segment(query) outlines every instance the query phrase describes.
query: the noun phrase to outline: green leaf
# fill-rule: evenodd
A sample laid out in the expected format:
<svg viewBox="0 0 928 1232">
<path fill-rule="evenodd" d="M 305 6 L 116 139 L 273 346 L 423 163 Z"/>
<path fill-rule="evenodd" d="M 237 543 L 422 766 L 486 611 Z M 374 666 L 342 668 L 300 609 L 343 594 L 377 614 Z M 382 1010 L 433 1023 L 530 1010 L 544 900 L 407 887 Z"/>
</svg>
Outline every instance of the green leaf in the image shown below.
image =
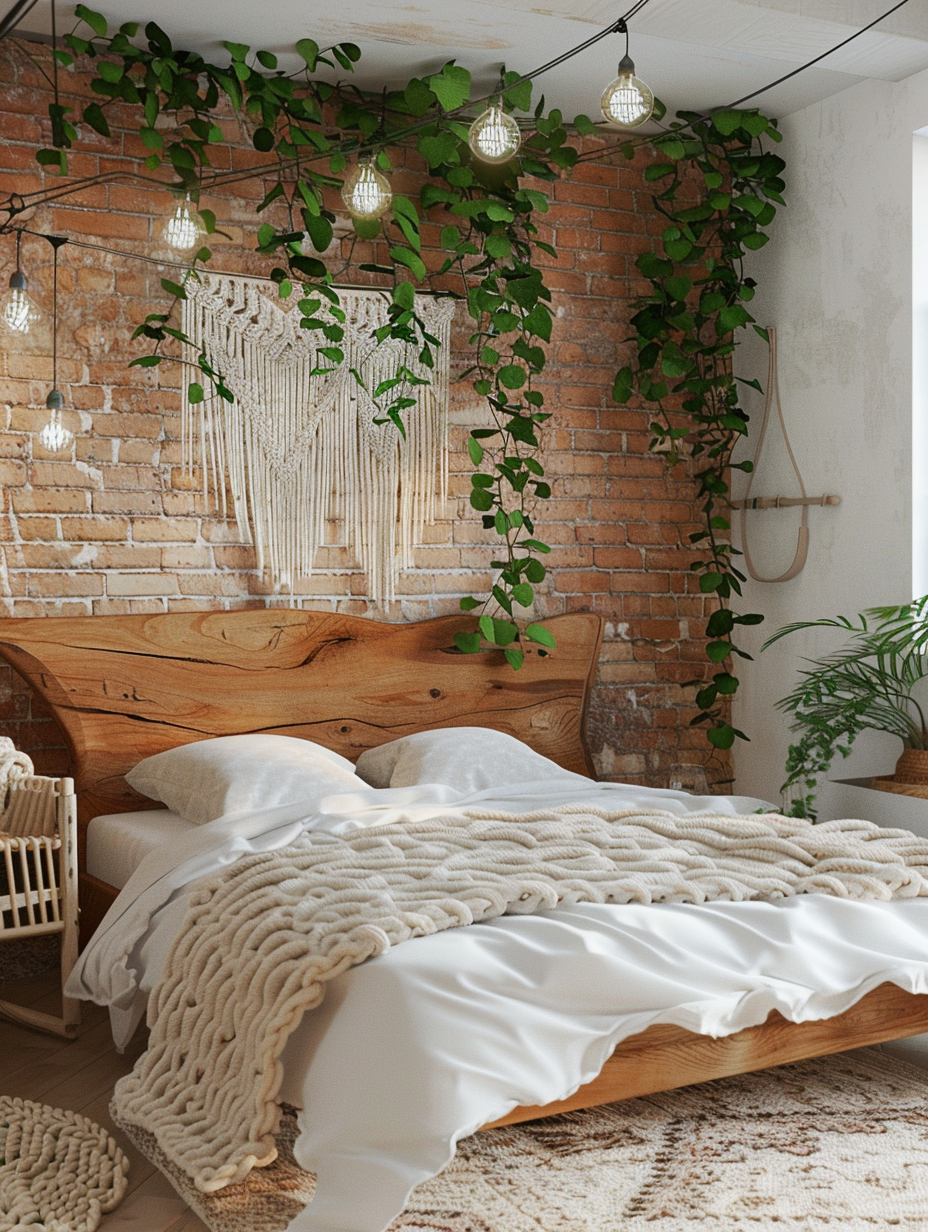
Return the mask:
<svg viewBox="0 0 928 1232">
<path fill-rule="evenodd" d="M 480 606 L 480 601 L 472 596 L 465 596 L 460 601 L 460 608 L 464 611 L 470 611 Z"/>
<path fill-rule="evenodd" d="M 165 278 L 160 279 L 162 289 L 171 295 L 182 300 L 186 300 L 187 296 L 186 292 L 182 286 L 177 283 Z"/>
<path fill-rule="evenodd" d="M 393 294 L 394 302 L 407 311 L 413 311 L 415 303 L 415 290 L 413 284 L 407 281 L 396 283 Z"/>
<path fill-rule="evenodd" d="M 103 136 L 109 138 L 111 135 L 111 131 L 105 115 L 99 105 L 95 103 L 90 103 L 84 110 L 82 118 L 84 122 L 88 123 L 94 130 Z"/>
<path fill-rule="evenodd" d="M 421 281 L 425 279 L 427 271 L 424 263 L 419 255 L 407 249 L 398 246 L 394 246 L 389 249 L 389 255 L 394 261 L 405 266 L 410 270 L 417 281 Z"/>
<path fill-rule="evenodd" d="M 707 738 L 714 747 L 721 750 L 725 750 L 729 749 L 733 746 L 735 738 L 735 730 L 728 724 L 724 724 L 711 729 L 707 733 Z"/>
<path fill-rule="evenodd" d="M 484 451 L 481 445 L 472 436 L 468 440 L 467 445 L 469 456 L 474 466 L 479 466 L 483 459 Z"/>
<path fill-rule="evenodd" d="M 428 85 L 445 111 L 453 111 L 464 105 L 468 101 L 471 85 L 471 75 L 465 68 L 449 63 L 444 66 L 440 73 L 426 78 Z"/>
<path fill-rule="evenodd" d="M 309 38 L 304 38 L 297 41 L 295 48 L 297 52 L 305 62 L 310 72 L 315 70 L 319 55 L 319 46 L 315 41 Z"/>
<path fill-rule="evenodd" d="M 459 651 L 466 654 L 471 654 L 478 653 L 481 648 L 481 640 L 479 634 L 459 631 L 454 634 L 453 639 L 455 644 Z"/>
<path fill-rule="evenodd" d="M 525 383 L 527 379 L 526 371 L 520 366 L 515 364 L 510 364 L 500 368 L 497 375 L 501 385 L 508 389 L 515 390 L 521 388 Z"/>
<path fill-rule="evenodd" d="M 737 678 L 726 672 L 717 674 L 713 678 L 719 693 L 724 696 L 729 696 L 736 693 L 739 686 L 739 682 Z"/>
<path fill-rule="evenodd" d="M 150 149 L 157 150 L 163 148 L 163 138 L 161 133 L 156 129 L 148 127 L 141 127 L 139 130 L 139 135 L 144 145 Z"/>
<path fill-rule="evenodd" d="M 109 61 L 101 60 L 98 64 L 98 71 L 101 78 L 108 83 L 115 84 L 121 81 L 124 75 L 124 66 L 120 63 L 116 63 Z"/>
<path fill-rule="evenodd" d="M 616 375 L 612 393 L 613 400 L 620 405 L 627 404 L 632 395 L 634 387 L 634 376 L 630 366 L 624 366 Z"/>
<path fill-rule="evenodd" d="M 77 4 L 75 8 L 75 16 L 88 24 L 96 35 L 101 38 L 106 36 L 108 27 L 106 19 L 100 14 L 88 8 L 82 4 Z"/>
<path fill-rule="evenodd" d="M 737 128 L 742 127 L 743 113 L 736 110 L 725 110 L 717 112 L 712 115 L 712 123 L 719 133 L 726 137 L 733 134 Z"/>
<path fill-rule="evenodd" d="M 511 588 L 511 594 L 515 602 L 524 607 L 528 607 L 533 603 L 534 597 L 534 591 L 530 585 L 523 583 L 518 583 Z"/>
<path fill-rule="evenodd" d="M 504 654 L 507 661 L 514 670 L 518 670 L 523 666 L 524 660 L 524 656 L 522 651 L 515 647 L 508 647 L 504 650 Z"/>
<path fill-rule="evenodd" d="M 551 311 L 545 304 L 537 303 L 523 320 L 523 327 L 526 332 L 540 338 L 546 342 L 550 342 L 552 326 L 552 316 Z"/>
<path fill-rule="evenodd" d="M 131 360 L 128 366 L 131 367 L 136 366 L 145 368 L 157 366 L 161 363 L 163 357 L 156 355 L 147 355 Z"/>
<path fill-rule="evenodd" d="M 252 138 L 254 147 L 260 152 L 269 152 L 274 148 L 275 140 L 273 132 L 269 129 L 265 127 L 259 127 L 254 133 Z"/>
<path fill-rule="evenodd" d="M 732 646 L 730 642 L 724 641 L 715 641 L 709 643 L 706 648 L 706 654 L 710 661 L 714 663 L 721 663 L 729 656 L 732 651 Z"/>
<path fill-rule="evenodd" d="M 532 641 L 549 648 L 556 648 L 556 642 L 552 634 L 542 625 L 533 623 L 527 626 L 524 632 L 524 636 Z"/>
<path fill-rule="evenodd" d="M 188 400 L 190 404 L 197 404 L 203 402 L 204 398 L 204 391 L 202 385 L 196 382 L 192 382 L 188 384 Z"/>
<path fill-rule="evenodd" d="M 268 70 L 275 70 L 278 66 L 278 60 L 277 56 L 270 52 L 265 50 L 257 50 L 256 56 L 260 64 Z"/>
<path fill-rule="evenodd" d="M 314 215 L 307 213 L 303 220 L 315 250 L 322 253 L 328 248 L 333 238 L 333 230 L 331 222 L 321 215 Z"/>
<path fill-rule="evenodd" d="M 233 62 L 243 62 L 247 56 L 250 49 L 248 45 L 223 40 L 222 44 L 232 57 Z"/>
<path fill-rule="evenodd" d="M 513 71 L 505 73 L 504 82 L 503 99 L 508 107 L 518 110 L 526 111 L 530 110 L 532 102 L 532 81 L 519 81 L 521 74 Z"/>
</svg>

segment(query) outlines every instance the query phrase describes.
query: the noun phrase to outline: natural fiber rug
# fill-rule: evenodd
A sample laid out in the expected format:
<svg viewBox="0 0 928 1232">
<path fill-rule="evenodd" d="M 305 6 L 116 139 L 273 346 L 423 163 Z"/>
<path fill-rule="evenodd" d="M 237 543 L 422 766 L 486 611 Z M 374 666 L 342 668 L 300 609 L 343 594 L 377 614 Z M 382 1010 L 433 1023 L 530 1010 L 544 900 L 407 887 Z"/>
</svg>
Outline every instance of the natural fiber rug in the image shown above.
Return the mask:
<svg viewBox="0 0 928 1232">
<path fill-rule="evenodd" d="M 801 1230 L 928 1229 L 928 1073 L 870 1048 L 478 1134 L 462 1142 L 453 1163 L 439 1176 L 419 1186 L 390 1232 L 695 1232 L 793 1227 Z M 296 1134 L 292 1112 L 282 1121 L 281 1158 L 270 1168 L 253 1172 L 245 1183 L 205 1197 L 164 1161 L 153 1141 L 133 1131 L 132 1140 L 168 1175 L 175 1188 L 213 1232 L 278 1232 L 312 1195 L 312 1178 L 297 1167 L 288 1148 Z"/>
<path fill-rule="evenodd" d="M 94 1232 L 103 1214 L 114 1209 L 124 1196 L 129 1165 L 124 1154 L 104 1129 L 77 1113 L 4 1095 L 0 1097 L 0 1232 L 44 1232 Z"/>
</svg>

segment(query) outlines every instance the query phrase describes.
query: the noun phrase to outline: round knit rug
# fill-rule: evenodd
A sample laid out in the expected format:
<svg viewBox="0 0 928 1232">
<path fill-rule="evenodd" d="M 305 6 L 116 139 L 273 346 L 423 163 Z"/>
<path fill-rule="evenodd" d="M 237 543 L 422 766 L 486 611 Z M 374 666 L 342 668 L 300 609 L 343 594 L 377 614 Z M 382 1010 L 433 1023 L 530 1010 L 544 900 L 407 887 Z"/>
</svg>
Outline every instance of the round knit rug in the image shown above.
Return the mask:
<svg viewBox="0 0 928 1232">
<path fill-rule="evenodd" d="M 865 1049 L 477 1134 L 460 1143 L 455 1160 L 437 1177 L 417 1187 L 405 1212 L 394 1223 L 389 1232 L 731 1232 L 770 1228 L 854 1232 L 915 1228 L 928 1232 L 928 1073 L 875 1050 Z M 312 1195 L 312 1178 L 297 1167 L 289 1149 L 297 1129 L 292 1112 L 282 1122 L 279 1160 L 269 1168 L 254 1171 L 245 1183 L 205 1197 L 168 1165 L 151 1140 L 132 1132 L 133 1139 L 169 1176 L 176 1189 L 214 1232 L 278 1232 Z"/>
<path fill-rule="evenodd" d="M 8 1096 L 0 1096 L 0 1232 L 43 1232 L 94 1232 L 103 1214 L 115 1208 L 125 1194 L 129 1165 L 126 1157 L 106 1131 L 87 1118 L 76 1113 Z"/>
</svg>

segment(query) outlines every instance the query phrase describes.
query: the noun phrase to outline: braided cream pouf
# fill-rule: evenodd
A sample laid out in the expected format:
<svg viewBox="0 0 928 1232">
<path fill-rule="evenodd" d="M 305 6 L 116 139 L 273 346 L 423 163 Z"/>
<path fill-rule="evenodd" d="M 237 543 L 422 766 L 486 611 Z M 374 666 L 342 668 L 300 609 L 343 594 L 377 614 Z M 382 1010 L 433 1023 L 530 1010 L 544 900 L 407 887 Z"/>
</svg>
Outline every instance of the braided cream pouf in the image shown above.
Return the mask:
<svg viewBox="0 0 928 1232">
<path fill-rule="evenodd" d="M 117 1207 L 125 1192 L 129 1167 L 126 1157 L 106 1131 L 87 1118 L 76 1113 L 9 1096 L 0 1096 L 0 1232 L 14 1232 L 28 1228 L 30 1232 L 94 1232 L 103 1214 Z"/>
</svg>

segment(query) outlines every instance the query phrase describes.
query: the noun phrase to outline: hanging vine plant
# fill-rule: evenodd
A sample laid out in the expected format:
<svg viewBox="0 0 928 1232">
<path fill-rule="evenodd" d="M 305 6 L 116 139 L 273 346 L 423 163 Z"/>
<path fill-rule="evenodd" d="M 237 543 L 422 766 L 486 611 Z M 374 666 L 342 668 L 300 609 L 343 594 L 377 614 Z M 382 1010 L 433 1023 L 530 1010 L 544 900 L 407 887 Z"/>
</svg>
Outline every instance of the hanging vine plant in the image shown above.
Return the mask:
<svg viewBox="0 0 928 1232">
<path fill-rule="evenodd" d="M 550 182 L 575 164 L 578 151 L 568 143 L 568 127 L 584 136 L 600 132 L 582 115 L 566 126 L 560 113 L 537 106 L 519 156 L 500 169 L 473 159 L 467 142 L 472 79 L 466 69 L 452 62 L 437 73 L 376 97 L 345 83 L 335 85 L 314 76 L 320 66 L 351 73 L 361 54 L 351 42 L 323 48 L 307 37 L 295 45 L 303 66 L 294 74 L 281 71 L 275 54 L 226 41 L 231 63 L 222 67 L 175 47 L 154 21 L 144 26 L 145 48 L 134 45 L 140 26 L 130 22 L 111 34 L 104 16 L 78 4 L 78 25 L 54 53 L 56 67 L 89 58 L 97 70 L 90 87 L 99 98 L 70 120 L 57 95 L 50 109 L 54 147 L 37 151 L 39 164 L 67 173 L 67 153 L 84 125 L 109 138 L 108 109 L 119 102 L 134 110 L 150 173 L 169 166 L 178 191 L 194 197 L 233 178 L 211 169 L 211 153 L 225 141 L 217 120 L 231 107 L 269 162 L 259 170 L 271 186 L 256 210 L 284 209 L 286 224 L 257 226 L 258 251 L 279 261 L 269 272 L 284 299 L 295 294 L 303 328 L 320 332 L 320 372 L 345 362 L 337 284 L 355 265 L 358 240 L 380 240 L 389 259 L 356 266 L 389 281 L 389 320 L 376 337 L 411 345 L 426 368 L 432 365 L 436 343 L 416 311 L 414 284 L 453 279 L 472 321 L 470 381 L 489 409 L 492 426 L 472 430 L 468 444 L 473 469 L 470 503 L 498 538 L 497 578 L 489 596 L 464 598 L 461 607 L 477 614 L 477 629 L 455 639 L 464 653 L 500 647 L 513 668 L 521 666 L 527 642 L 551 648 L 554 639 L 542 625 L 518 619 L 544 580 L 547 545 L 536 534 L 532 509 L 552 493 L 537 453 L 547 414 L 539 384 L 552 327 L 551 297 L 534 254 L 557 252 L 539 239 L 535 217 L 549 208 L 544 193 L 520 184 L 519 175 Z M 705 552 L 694 565 L 701 591 L 720 600 L 708 626 L 710 660 L 721 668 L 709 685 L 697 681 L 698 722 L 709 722 L 711 744 L 727 749 L 739 734 L 727 723 L 721 702 L 738 688 L 729 668 L 735 625 L 758 623 L 760 616 L 733 614 L 727 603 L 741 581 L 727 537 L 727 473 L 734 444 L 747 431 L 730 366 L 734 330 L 753 321 L 745 307 L 754 289 L 740 266 L 745 250 L 762 246 L 782 188 L 782 160 L 762 149 L 762 139 L 780 139 L 773 122 L 752 111 L 681 116 L 657 137 L 642 137 L 620 147 L 627 158 L 648 142 L 664 157 L 645 172 L 656 187 L 651 201 L 669 222 L 662 239 L 663 254 L 644 254 L 637 265 L 653 288 L 635 307 L 637 362 L 617 373 L 613 397 L 622 404 L 635 396 L 655 411 L 651 429 L 675 462 L 684 444 L 694 459 L 706 529 L 690 537 Z M 356 235 L 337 267 L 303 251 L 306 235 L 319 255 L 329 249 L 335 220 L 325 192 L 340 188 L 350 158 L 362 152 L 389 172 L 391 149 L 414 147 L 429 167 L 418 201 L 394 195 L 389 219 L 355 223 Z M 212 259 L 208 236 L 216 229 L 215 215 L 200 209 L 205 240 L 182 277 L 161 283 L 172 301 L 136 329 L 154 347 L 132 363 L 149 368 L 164 362 L 167 340 L 189 343 L 174 319 L 188 280 Z M 380 402 L 383 421 L 402 431 L 408 369 L 370 392 Z M 204 353 L 187 393 L 192 402 L 205 398 L 204 381 L 227 402 L 233 395 Z M 509 72 L 500 81 L 499 97 L 507 110 L 530 111 L 532 84 Z M 430 271 L 422 254 L 422 221 L 440 223 L 441 265 Z"/>
<path fill-rule="evenodd" d="M 693 680 L 699 712 L 692 723 L 708 724 L 707 739 L 716 749 L 727 749 L 746 734 L 731 726 L 727 705 L 740 685 L 733 666 L 734 657 L 751 658 L 734 643 L 737 627 L 760 624 L 764 618 L 758 613 L 737 614 L 729 604 L 746 578 L 736 565 L 737 550 L 730 543 L 729 473 L 731 469 L 751 470 L 750 461 L 732 462 L 733 449 L 747 432 L 748 418 L 741 407 L 732 364 L 736 331 L 751 325 L 766 339 L 746 306 L 754 297 L 756 282 L 744 273 L 744 253 L 762 248 L 782 197 L 784 161 L 764 145 L 782 140 L 774 121 L 758 112 L 729 110 L 706 116 L 685 112 L 652 144 L 663 158 L 646 169 L 645 178 L 655 185 L 651 203 L 667 224 L 661 236 L 661 253 L 644 253 L 636 263 L 652 290 L 637 301 L 632 319 L 637 360 L 617 373 L 612 397 L 622 405 L 635 398 L 652 411 L 652 448 L 665 449 L 669 465 L 685 454 L 692 458 L 704 528 L 690 535 L 690 541 L 701 553 L 691 566 L 701 593 L 719 602 L 707 623 L 707 656 L 717 669 L 710 681 Z M 630 158 L 636 148 L 629 143 L 624 150 Z M 756 379 L 744 382 L 760 391 Z"/>
</svg>

